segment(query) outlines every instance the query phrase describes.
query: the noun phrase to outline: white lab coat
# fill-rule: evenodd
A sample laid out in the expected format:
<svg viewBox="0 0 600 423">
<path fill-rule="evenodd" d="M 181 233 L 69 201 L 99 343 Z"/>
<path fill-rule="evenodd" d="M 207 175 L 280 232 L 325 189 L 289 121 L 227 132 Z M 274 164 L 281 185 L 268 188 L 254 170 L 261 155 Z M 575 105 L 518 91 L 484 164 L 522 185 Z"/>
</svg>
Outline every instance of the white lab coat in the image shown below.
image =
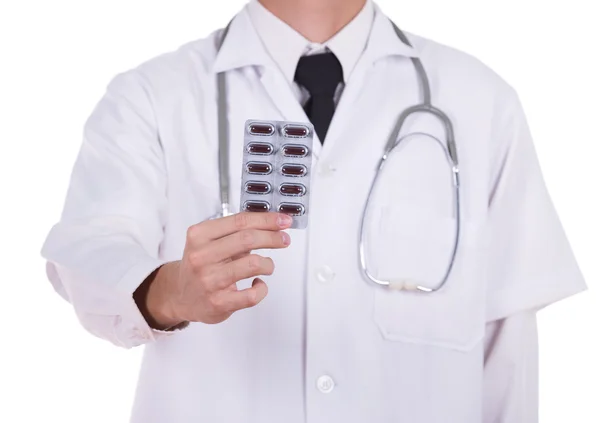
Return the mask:
<svg viewBox="0 0 600 423">
<path fill-rule="evenodd" d="M 259 42 L 244 10 L 235 18 L 220 53 L 215 52 L 216 33 L 115 77 L 85 126 L 85 137 L 74 169 L 62 219 L 50 232 L 42 252 L 48 261 L 48 276 L 58 292 L 71 302 L 82 324 L 93 334 L 126 348 L 146 344 L 132 421 L 146 423 L 251 422 L 299 422 L 530 423 L 536 420 L 537 365 L 535 310 L 586 288 L 543 182 L 523 112 L 515 92 L 493 72 L 470 56 L 410 34 L 414 49 L 399 42 L 385 16 L 378 9 L 368 45 L 342 95 L 323 148 L 316 144 L 309 229 L 290 230 L 292 244 L 287 250 L 262 252 L 273 257 L 277 271 L 266 279 L 270 294 L 260 306 L 239 312 L 219 325 L 194 324 L 173 334 L 149 329 L 131 298 L 135 289 L 158 265 L 181 258 L 187 228 L 214 215 L 219 209 L 215 72 L 227 71 L 229 116 L 231 197 L 238 210 L 244 122 L 247 118 L 308 121 L 290 87 Z M 358 263 L 358 226 L 366 194 L 387 137 L 400 112 L 422 98 L 410 56 L 420 56 L 430 76 L 434 104 L 446 112 L 454 122 L 461 166 L 463 228 L 460 251 L 446 288 L 435 296 L 391 292 L 364 281 Z M 374 272 L 383 277 L 412 277 L 436 283 L 443 272 L 452 238 L 453 216 L 449 169 L 438 144 L 419 134 L 393 154 L 372 202 L 368 227 L 368 252 Z M 403 132 L 423 132 L 444 138 L 441 126 L 428 115 L 412 118 Z"/>
</svg>

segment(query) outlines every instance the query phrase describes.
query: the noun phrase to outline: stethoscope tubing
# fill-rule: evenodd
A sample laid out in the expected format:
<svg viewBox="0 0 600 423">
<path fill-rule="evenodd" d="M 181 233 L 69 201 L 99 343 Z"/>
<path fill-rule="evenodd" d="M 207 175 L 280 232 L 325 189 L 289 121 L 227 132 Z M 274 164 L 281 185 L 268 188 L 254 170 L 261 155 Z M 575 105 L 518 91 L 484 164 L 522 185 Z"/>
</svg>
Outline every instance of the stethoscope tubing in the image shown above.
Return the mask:
<svg viewBox="0 0 600 423">
<path fill-rule="evenodd" d="M 443 111 L 431 105 L 431 91 L 428 77 L 422 61 L 415 56 L 411 60 L 417 73 L 422 91 L 422 103 L 408 108 L 401 113 L 387 143 L 374 175 L 363 210 L 359 230 L 359 261 L 362 272 L 369 281 L 381 286 L 386 286 L 392 289 L 430 293 L 438 291 L 445 286 L 453 269 L 460 243 L 461 221 L 460 192 L 459 165 L 453 126 L 449 117 Z M 452 181 L 455 201 L 454 205 L 456 216 L 455 237 L 451 254 L 444 276 L 435 287 L 427 287 L 423 284 L 413 281 L 404 279 L 394 280 L 382 280 L 375 277 L 369 270 L 366 254 L 365 237 L 365 221 L 368 215 L 371 198 L 387 160 L 397 146 L 406 139 L 417 134 L 413 133 L 398 138 L 408 117 L 417 113 L 428 113 L 435 116 L 441 121 L 444 127 L 446 139 L 445 145 L 438 139 L 426 133 L 419 133 L 435 140 L 443 146 L 452 171 Z M 219 148 L 218 154 L 219 162 L 219 180 L 221 209 L 215 217 L 227 216 L 231 214 L 229 195 L 230 188 L 229 171 L 229 135 L 227 115 L 227 86 L 224 72 L 218 72 L 216 81 Z M 404 44 L 411 45 L 407 37 L 395 24 L 391 22 L 397 35 Z M 231 21 L 224 30 L 222 35 L 217 41 L 217 51 L 221 48 L 230 27 Z"/>
</svg>

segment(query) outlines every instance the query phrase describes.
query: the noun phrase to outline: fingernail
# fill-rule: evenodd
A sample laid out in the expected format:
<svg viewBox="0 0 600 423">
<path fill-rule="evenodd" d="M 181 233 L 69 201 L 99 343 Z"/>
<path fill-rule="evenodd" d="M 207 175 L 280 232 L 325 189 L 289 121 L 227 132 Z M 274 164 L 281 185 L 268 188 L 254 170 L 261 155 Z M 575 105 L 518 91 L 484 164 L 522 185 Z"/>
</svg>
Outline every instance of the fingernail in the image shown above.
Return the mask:
<svg viewBox="0 0 600 423">
<path fill-rule="evenodd" d="M 286 246 L 290 244 L 291 243 L 291 239 L 288 233 L 283 232 L 282 235 L 283 244 Z"/>
<path fill-rule="evenodd" d="M 280 214 L 277 220 L 277 224 L 282 228 L 284 228 L 288 227 L 292 224 L 292 220 L 291 216 Z"/>
</svg>

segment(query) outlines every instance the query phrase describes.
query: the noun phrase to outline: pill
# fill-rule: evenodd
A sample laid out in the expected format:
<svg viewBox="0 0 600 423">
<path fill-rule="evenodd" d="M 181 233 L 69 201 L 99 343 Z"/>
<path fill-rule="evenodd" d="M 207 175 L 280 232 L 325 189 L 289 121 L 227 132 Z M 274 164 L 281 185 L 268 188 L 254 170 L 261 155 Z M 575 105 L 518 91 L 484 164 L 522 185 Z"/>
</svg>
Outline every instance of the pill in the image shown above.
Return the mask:
<svg viewBox="0 0 600 423">
<path fill-rule="evenodd" d="M 305 209 L 303 205 L 302 204 L 294 203 L 281 203 L 278 207 L 278 212 L 290 215 L 296 216 L 300 216 L 304 214 Z"/>
<path fill-rule="evenodd" d="M 306 137 L 308 134 L 308 130 L 307 128 L 303 126 L 291 125 L 286 125 L 284 128 L 284 132 L 285 136 L 290 137 Z"/>
<path fill-rule="evenodd" d="M 249 162 L 246 166 L 246 171 L 251 174 L 262 175 L 266 175 L 271 173 L 272 171 L 272 167 L 269 163 L 261 162 Z"/>
<path fill-rule="evenodd" d="M 306 146 L 293 144 L 286 144 L 282 147 L 282 151 L 285 156 L 292 157 L 306 157 L 308 153 L 308 149 Z"/>
<path fill-rule="evenodd" d="M 271 135 L 274 133 L 274 129 L 273 125 L 267 124 L 250 124 L 249 129 L 250 133 L 256 135 Z"/>
<path fill-rule="evenodd" d="M 272 154 L 274 150 L 273 145 L 272 145 L 268 143 L 249 143 L 247 147 L 247 151 L 249 154 L 262 155 L 268 155 Z"/>
<path fill-rule="evenodd" d="M 268 202 L 264 201 L 246 201 L 243 207 L 244 211 L 251 212 L 268 212 L 270 209 L 270 205 Z"/>
<path fill-rule="evenodd" d="M 306 187 L 304 185 L 300 184 L 285 183 L 280 185 L 279 190 L 280 194 L 286 196 L 301 196 L 305 195 L 306 191 Z"/>
<path fill-rule="evenodd" d="M 245 184 L 245 190 L 247 193 L 256 194 L 267 194 L 271 192 L 271 186 L 268 182 L 250 181 Z"/>
<path fill-rule="evenodd" d="M 298 177 L 305 176 L 307 172 L 307 168 L 303 165 L 297 164 L 284 164 L 281 169 L 281 173 L 286 176 L 291 176 Z"/>
</svg>

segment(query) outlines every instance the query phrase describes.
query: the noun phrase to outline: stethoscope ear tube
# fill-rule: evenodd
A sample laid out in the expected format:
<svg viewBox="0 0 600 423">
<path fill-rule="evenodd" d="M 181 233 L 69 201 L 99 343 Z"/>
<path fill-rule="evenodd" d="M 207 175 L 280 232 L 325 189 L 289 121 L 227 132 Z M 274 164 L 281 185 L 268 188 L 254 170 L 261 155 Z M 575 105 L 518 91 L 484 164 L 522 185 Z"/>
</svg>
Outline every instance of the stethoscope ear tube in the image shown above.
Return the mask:
<svg viewBox="0 0 600 423">
<path fill-rule="evenodd" d="M 231 214 L 229 196 L 229 132 L 227 114 L 227 88 L 225 72 L 218 72 L 216 77 L 218 130 L 218 148 L 219 170 L 219 180 L 221 207 L 218 217 L 223 217 Z M 222 36 L 217 39 L 217 52 L 220 50 L 229 30 L 232 20 L 228 24 L 224 30 Z"/>
<path fill-rule="evenodd" d="M 229 191 L 229 147 L 228 122 L 226 118 L 227 110 L 226 96 L 227 96 L 225 76 L 225 72 L 218 72 L 217 77 L 218 103 L 218 120 L 219 154 L 219 171 L 220 187 L 221 209 L 222 216 L 227 216 L 230 214 Z"/>
</svg>

